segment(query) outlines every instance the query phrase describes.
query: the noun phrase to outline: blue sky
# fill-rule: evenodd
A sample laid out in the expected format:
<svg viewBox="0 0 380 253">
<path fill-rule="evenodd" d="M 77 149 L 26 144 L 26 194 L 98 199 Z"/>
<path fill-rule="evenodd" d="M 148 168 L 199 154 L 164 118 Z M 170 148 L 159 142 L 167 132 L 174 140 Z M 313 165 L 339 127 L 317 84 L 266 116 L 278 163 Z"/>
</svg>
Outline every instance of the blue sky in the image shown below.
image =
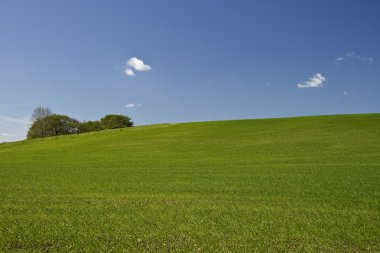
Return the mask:
<svg viewBox="0 0 380 253">
<path fill-rule="evenodd" d="M 253 118 L 282 117 L 304 115 L 380 112 L 380 2 L 375 0 L 336 1 L 267 1 L 189 1 L 93 1 L 29 1 L 5 0 L 0 2 L 0 142 L 24 139 L 27 131 L 27 122 L 34 108 L 40 105 L 50 107 L 55 113 L 66 114 L 81 120 L 97 120 L 106 114 L 117 113 L 129 115 L 137 125 L 157 123 Z M 135 76 L 126 75 L 126 69 L 133 72 Z M 130 64 L 128 68 L 128 60 L 134 57 Z"/>
</svg>

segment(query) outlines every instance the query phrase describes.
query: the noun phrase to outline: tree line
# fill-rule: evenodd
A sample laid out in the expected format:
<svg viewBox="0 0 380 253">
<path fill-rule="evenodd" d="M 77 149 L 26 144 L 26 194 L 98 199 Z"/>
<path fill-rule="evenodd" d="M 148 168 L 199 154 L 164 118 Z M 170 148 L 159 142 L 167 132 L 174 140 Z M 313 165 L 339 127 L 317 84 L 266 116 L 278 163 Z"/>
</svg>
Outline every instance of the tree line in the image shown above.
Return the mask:
<svg viewBox="0 0 380 253">
<path fill-rule="evenodd" d="M 28 139 L 32 139 L 53 136 L 74 134 L 97 131 L 108 129 L 131 127 L 133 126 L 133 123 L 129 117 L 124 115 L 120 115 L 110 114 L 105 116 L 99 120 L 93 121 L 85 121 L 81 122 L 73 118 L 66 115 L 58 114 L 53 113 L 49 108 L 45 107 L 39 106 L 34 111 L 31 118 L 31 124 L 28 131 L 27 136 Z"/>
</svg>

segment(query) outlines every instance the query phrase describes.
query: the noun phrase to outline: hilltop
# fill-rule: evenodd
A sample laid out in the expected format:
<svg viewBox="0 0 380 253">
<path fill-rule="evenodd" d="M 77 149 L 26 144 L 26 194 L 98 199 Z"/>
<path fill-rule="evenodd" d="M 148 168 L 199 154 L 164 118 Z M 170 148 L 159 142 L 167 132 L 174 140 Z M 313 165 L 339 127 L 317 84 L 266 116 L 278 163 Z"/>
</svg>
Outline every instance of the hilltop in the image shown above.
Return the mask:
<svg viewBox="0 0 380 253">
<path fill-rule="evenodd" d="M 239 120 L 155 125 L 30 140 L 0 145 L 0 249 L 7 251 L 138 251 L 196 251 L 205 252 L 298 251 L 351 252 L 380 250 L 380 114 L 361 114 L 250 120 Z"/>
</svg>

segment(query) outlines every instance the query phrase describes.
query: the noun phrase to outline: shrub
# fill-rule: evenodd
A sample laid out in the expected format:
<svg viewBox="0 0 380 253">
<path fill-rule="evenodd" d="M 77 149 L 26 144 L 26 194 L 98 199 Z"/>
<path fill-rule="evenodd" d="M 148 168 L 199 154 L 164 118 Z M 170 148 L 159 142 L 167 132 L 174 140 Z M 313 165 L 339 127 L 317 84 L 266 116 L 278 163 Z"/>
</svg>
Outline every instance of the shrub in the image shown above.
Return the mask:
<svg viewBox="0 0 380 253">
<path fill-rule="evenodd" d="M 133 125 L 133 123 L 130 118 L 124 115 L 119 115 L 109 114 L 111 115 L 107 115 L 100 120 L 102 124 L 105 129 L 111 129 L 128 127 L 132 127 Z"/>
<path fill-rule="evenodd" d="M 71 118 L 65 115 L 52 114 L 35 121 L 30 128 L 26 137 L 30 139 L 44 137 L 62 135 L 73 134 L 78 133 L 79 123 L 76 119 Z"/>
<path fill-rule="evenodd" d="M 85 122 L 81 122 L 79 125 L 79 131 L 77 132 L 82 133 L 95 131 L 99 131 L 104 129 L 104 127 L 100 121 L 87 121 Z"/>
</svg>

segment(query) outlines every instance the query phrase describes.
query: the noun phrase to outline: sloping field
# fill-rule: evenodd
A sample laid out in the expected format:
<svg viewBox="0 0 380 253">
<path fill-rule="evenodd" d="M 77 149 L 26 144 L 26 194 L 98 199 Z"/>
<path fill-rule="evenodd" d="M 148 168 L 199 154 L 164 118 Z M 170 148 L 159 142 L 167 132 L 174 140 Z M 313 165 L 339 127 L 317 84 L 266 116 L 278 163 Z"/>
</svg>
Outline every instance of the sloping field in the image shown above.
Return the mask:
<svg viewBox="0 0 380 253">
<path fill-rule="evenodd" d="M 84 252 L 93 251 L 160 252 L 167 251 L 200 252 L 241 252 L 264 251 L 380 252 L 380 114 L 369 114 L 230 121 L 156 125 L 5 144 L 0 145 L 0 251 L 66 251 Z"/>
</svg>

